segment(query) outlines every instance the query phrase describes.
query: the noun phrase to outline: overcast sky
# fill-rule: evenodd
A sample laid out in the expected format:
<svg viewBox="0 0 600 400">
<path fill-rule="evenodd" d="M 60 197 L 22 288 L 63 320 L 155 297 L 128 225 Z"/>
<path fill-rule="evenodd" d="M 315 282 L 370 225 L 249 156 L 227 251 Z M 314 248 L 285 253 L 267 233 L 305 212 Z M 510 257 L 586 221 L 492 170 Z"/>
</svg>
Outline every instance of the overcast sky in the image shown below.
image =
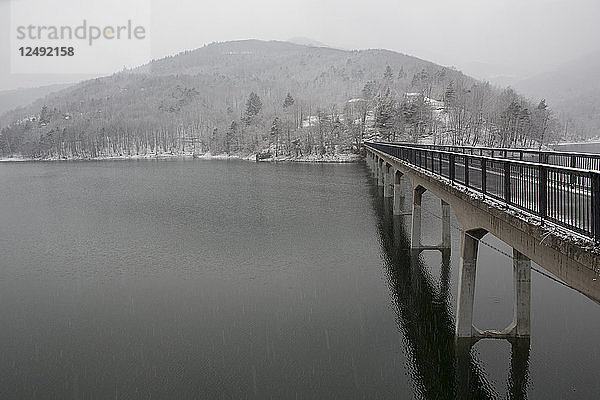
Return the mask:
<svg viewBox="0 0 600 400">
<path fill-rule="evenodd" d="M 588 53 L 600 50 L 600 0 L 349 0 L 339 1 L 317 0 L 218 0 L 214 1 L 194 0 L 151 0 L 151 57 L 157 58 L 187 49 L 197 48 L 208 42 L 249 38 L 282 40 L 300 36 L 320 41 L 335 47 L 351 49 L 384 48 L 409 54 L 447 66 L 455 66 L 468 72 L 474 62 L 505 65 L 524 71 L 550 68 Z M 47 76 L 10 74 L 9 52 L 17 52 L 10 46 L 10 0 L 0 0 L 0 89 L 34 86 L 68 80 L 71 76 L 51 75 Z M 106 9 L 106 16 L 116 15 L 114 9 Z M 53 0 L 53 4 L 59 9 L 62 0 Z M 140 64 L 148 60 L 140 59 Z"/>
</svg>

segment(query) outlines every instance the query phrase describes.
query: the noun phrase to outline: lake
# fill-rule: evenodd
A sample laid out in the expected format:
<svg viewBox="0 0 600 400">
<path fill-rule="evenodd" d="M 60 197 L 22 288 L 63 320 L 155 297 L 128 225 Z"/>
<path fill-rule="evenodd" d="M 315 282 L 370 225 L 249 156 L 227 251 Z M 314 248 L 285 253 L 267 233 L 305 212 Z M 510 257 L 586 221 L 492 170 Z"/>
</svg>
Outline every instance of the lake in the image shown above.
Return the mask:
<svg viewBox="0 0 600 400">
<path fill-rule="evenodd" d="M 364 164 L 315 164 L 193 160 L 144 160 L 132 161 L 0 163 L 0 399 L 185 399 L 334 399 L 455 398 L 465 384 L 476 398 L 595 398 L 600 392 L 599 355 L 600 307 L 590 299 L 532 270 L 531 341 L 482 340 L 466 350 L 456 346 L 453 339 L 459 248 L 458 224 L 453 220 L 451 255 L 430 251 L 415 255 L 409 249 L 410 216 L 391 217 L 391 200 L 383 198 Z M 511 249 L 488 235 L 480 247 L 474 320 L 477 327 L 502 329 L 512 320 L 512 260 L 505 255 Z M 423 205 L 423 242 L 436 243 L 441 235 L 439 201 L 426 192 Z"/>
</svg>

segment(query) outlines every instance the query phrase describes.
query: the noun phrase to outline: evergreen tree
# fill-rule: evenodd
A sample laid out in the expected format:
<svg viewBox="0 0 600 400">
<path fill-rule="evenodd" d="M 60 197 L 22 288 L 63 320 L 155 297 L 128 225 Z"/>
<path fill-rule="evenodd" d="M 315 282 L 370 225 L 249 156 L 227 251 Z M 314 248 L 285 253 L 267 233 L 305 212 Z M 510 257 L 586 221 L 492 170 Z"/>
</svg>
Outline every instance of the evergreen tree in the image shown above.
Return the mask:
<svg viewBox="0 0 600 400">
<path fill-rule="evenodd" d="M 389 140 L 394 128 L 396 112 L 395 106 L 395 102 L 391 95 L 390 89 L 388 87 L 384 92 L 380 92 L 375 99 L 375 127 L 378 131 L 382 139 Z"/>
<path fill-rule="evenodd" d="M 375 97 L 377 89 L 377 85 L 376 82 L 372 81 L 367 81 L 362 90 L 362 95 L 363 99 L 370 101 L 371 100 Z"/>
<path fill-rule="evenodd" d="M 456 95 L 453 81 L 450 81 L 448 84 L 444 93 L 444 102 L 446 107 L 450 107 L 454 106 L 456 98 Z"/>
<path fill-rule="evenodd" d="M 394 75 L 391 67 L 388 65 L 383 75 L 383 80 L 386 85 L 390 85 L 392 82 L 394 78 Z"/>
<path fill-rule="evenodd" d="M 294 98 L 293 98 L 289 92 L 288 92 L 285 99 L 284 100 L 283 104 L 283 108 L 286 109 L 292 106 L 295 102 Z"/>
<path fill-rule="evenodd" d="M 39 120 L 40 124 L 45 125 L 49 123 L 50 121 L 50 113 L 47 106 L 45 105 L 41 108 Z"/>
<path fill-rule="evenodd" d="M 246 108 L 244 116 L 244 121 L 246 125 L 250 125 L 255 117 L 259 114 L 262 108 L 262 102 L 259 96 L 255 92 L 251 92 L 248 99 L 246 103 Z"/>
</svg>

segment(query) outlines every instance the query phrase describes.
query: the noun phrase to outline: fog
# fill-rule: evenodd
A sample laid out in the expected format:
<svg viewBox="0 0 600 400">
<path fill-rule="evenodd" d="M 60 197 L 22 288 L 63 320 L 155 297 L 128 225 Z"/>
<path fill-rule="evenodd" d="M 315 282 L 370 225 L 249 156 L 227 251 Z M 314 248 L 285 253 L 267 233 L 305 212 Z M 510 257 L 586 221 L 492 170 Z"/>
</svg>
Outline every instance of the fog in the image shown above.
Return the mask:
<svg viewBox="0 0 600 400">
<path fill-rule="evenodd" d="M 294 37 L 307 37 L 333 46 L 347 49 L 384 48 L 409 54 L 447 66 L 453 66 L 480 77 L 499 72 L 516 75 L 521 79 L 599 49 L 600 25 L 596 22 L 600 13 L 600 3 L 596 0 L 501 0 L 483 2 L 479 0 L 429 0 L 423 1 L 373 0 L 369 1 L 349 0 L 342 1 L 304 0 L 281 1 L 277 0 L 222 0 L 213 2 L 185 0 L 176 1 L 152 0 L 151 5 L 151 52 L 154 59 L 184 50 L 196 48 L 210 42 L 249 38 L 285 40 Z M 10 2 L 28 0 L 0 0 L 0 90 L 63 82 L 87 77 L 82 75 L 51 75 L 11 74 L 9 55 L 16 52 L 10 45 Z M 148 61 L 144 55 L 135 61 L 140 64 Z M 124 66 L 115 59 L 115 71 Z M 106 9 L 106 16 L 114 15 L 114 10 Z M 54 0 L 55 7 L 61 7 L 61 0 Z"/>
</svg>

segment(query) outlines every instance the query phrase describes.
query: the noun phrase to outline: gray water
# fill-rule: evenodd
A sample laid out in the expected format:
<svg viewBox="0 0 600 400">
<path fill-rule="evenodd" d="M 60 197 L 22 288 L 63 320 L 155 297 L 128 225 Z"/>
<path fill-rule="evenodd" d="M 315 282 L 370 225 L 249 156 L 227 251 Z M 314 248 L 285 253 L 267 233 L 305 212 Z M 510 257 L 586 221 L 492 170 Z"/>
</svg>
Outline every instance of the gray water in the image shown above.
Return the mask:
<svg viewBox="0 0 600 400">
<path fill-rule="evenodd" d="M 327 399 L 454 398 L 464 384 L 479 398 L 595 398 L 600 392 L 599 354 L 600 307 L 584 296 L 532 271 L 532 337 L 528 344 L 489 340 L 477 342 L 466 362 L 457 363 L 453 334 L 459 242 L 456 228 L 449 261 L 438 252 L 424 252 L 416 260 L 407 249 L 409 217 L 390 217 L 391 205 L 372 182 L 364 165 L 271 164 L 223 161 L 160 161 L 3 163 L 0 170 L 0 399 L 181 399 L 185 398 L 228 399 Z M 504 328 L 512 318 L 512 260 L 485 244 L 480 249 L 474 320 L 479 328 Z M 424 243 L 437 243 L 440 233 L 440 201 L 424 194 Z M 486 236 L 487 243 L 506 252 L 508 247 Z"/>
</svg>

